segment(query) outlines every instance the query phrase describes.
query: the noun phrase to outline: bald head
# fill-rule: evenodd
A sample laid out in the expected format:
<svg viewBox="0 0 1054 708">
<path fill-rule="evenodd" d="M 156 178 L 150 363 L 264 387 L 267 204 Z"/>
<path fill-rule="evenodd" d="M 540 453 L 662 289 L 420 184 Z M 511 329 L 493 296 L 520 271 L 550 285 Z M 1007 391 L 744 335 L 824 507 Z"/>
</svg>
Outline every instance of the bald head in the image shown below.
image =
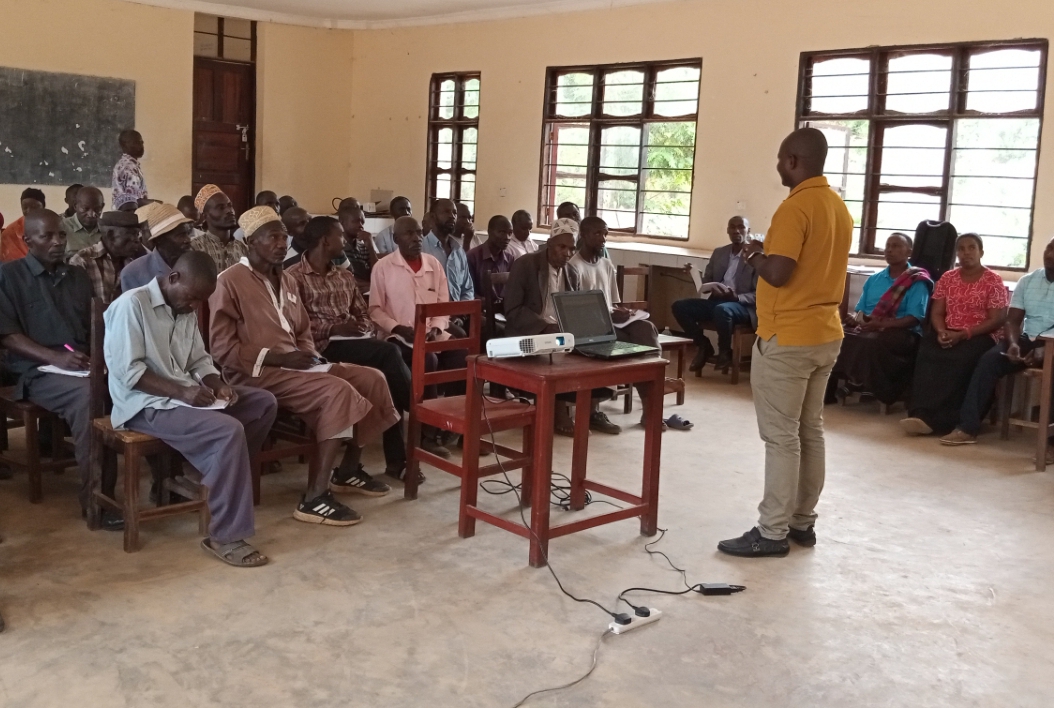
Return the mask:
<svg viewBox="0 0 1054 708">
<path fill-rule="evenodd" d="M 397 219 L 393 226 L 393 238 L 403 258 L 407 260 L 417 260 L 421 255 L 423 235 L 421 226 L 413 216 L 404 216 Z"/>
<path fill-rule="evenodd" d="M 104 209 L 105 205 L 103 194 L 99 189 L 93 186 L 86 186 L 79 189 L 74 200 L 74 210 L 80 224 L 90 232 L 98 226 L 99 219 Z"/>
<path fill-rule="evenodd" d="M 298 207 L 291 207 L 281 215 L 281 219 L 293 241 L 294 245 L 301 251 L 300 246 L 307 226 L 311 218 L 305 209 Z"/>
<path fill-rule="evenodd" d="M 805 180 L 823 175 L 828 148 L 827 140 L 821 131 L 810 127 L 798 129 L 785 138 L 779 149 L 777 169 L 784 185 L 792 189 Z"/>
<path fill-rule="evenodd" d="M 730 241 L 734 246 L 742 244 L 746 239 L 750 232 L 749 220 L 739 215 L 731 217 L 728 223 L 726 232 L 729 237 Z"/>
<path fill-rule="evenodd" d="M 145 153 L 144 142 L 142 136 L 138 131 L 131 129 L 125 129 L 119 135 L 119 145 L 123 152 L 137 159 L 142 157 Z"/>
</svg>

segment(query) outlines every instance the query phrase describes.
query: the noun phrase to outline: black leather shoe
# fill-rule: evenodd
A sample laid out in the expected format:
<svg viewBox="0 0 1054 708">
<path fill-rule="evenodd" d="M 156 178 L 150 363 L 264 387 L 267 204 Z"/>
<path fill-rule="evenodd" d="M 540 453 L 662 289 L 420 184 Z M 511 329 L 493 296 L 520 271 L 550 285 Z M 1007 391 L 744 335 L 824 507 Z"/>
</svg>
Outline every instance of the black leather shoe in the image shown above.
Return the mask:
<svg viewBox="0 0 1054 708">
<path fill-rule="evenodd" d="M 789 529 L 787 538 L 793 541 L 800 546 L 805 547 L 811 547 L 815 546 L 817 539 L 813 525 L 804 530 L 800 530 L 792 528 Z"/>
<path fill-rule="evenodd" d="M 779 557 L 786 556 L 789 552 L 789 544 L 786 539 L 778 540 L 771 540 L 763 537 L 756 526 L 740 537 L 719 542 L 717 547 L 719 551 L 730 555 L 749 558 L 774 556 Z"/>
</svg>

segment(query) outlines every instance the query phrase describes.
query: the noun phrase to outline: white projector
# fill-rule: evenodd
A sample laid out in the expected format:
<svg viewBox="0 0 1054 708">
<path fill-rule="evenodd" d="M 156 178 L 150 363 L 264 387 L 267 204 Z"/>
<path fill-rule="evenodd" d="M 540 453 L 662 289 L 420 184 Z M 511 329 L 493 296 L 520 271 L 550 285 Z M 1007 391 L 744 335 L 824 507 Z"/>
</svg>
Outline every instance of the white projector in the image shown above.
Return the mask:
<svg viewBox="0 0 1054 708">
<path fill-rule="evenodd" d="M 487 344 L 487 355 L 491 358 L 498 358 L 521 357 L 567 352 L 572 351 L 575 344 L 573 335 L 569 333 L 556 333 L 554 334 L 543 334 L 532 336 L 499 338 L 490 340 Z"/>
</svg>

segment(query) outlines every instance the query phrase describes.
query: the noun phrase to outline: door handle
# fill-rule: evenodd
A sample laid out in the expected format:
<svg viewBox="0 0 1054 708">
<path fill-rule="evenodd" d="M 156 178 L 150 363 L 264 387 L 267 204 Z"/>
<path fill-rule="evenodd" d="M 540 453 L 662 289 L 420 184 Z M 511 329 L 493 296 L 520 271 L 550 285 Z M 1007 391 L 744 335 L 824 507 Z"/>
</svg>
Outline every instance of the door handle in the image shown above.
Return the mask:
<svg viewBox="0 0 1054 708">
<path fill-rule="evenodd" d="M 237 124 L 235 128 L 241 132 L 241 141 L 244 143 L 248 143 L 248 136 L 247 134 L 249 129 L 249 125 L 238 125 Z"/>
</svg>

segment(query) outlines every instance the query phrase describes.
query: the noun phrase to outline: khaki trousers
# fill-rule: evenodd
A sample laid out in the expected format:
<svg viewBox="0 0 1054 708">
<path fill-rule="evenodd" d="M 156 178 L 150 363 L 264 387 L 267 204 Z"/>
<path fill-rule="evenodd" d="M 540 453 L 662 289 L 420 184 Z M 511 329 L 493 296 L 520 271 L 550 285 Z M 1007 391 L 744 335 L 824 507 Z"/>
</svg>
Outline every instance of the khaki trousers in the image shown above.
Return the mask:
<svg viewBox="0 0 1054 708">
<path fill-rule="evenodd" d="M 766 341 L 758 340 L 754 346 L 750 377 L 759 431 L 766 449 L 764 498 L 759 506 L 758 527 L 762 536 L 776 541 L 785 538 L 791 526 L 802 531 L 815 523 L 815 508 L 824 484 L 825 472 L 825 454 L 822 413 L 825 388 L 839 353 L 841 340 L 814 346 L 781 346 L 775 336 Z"/>
</svg>

